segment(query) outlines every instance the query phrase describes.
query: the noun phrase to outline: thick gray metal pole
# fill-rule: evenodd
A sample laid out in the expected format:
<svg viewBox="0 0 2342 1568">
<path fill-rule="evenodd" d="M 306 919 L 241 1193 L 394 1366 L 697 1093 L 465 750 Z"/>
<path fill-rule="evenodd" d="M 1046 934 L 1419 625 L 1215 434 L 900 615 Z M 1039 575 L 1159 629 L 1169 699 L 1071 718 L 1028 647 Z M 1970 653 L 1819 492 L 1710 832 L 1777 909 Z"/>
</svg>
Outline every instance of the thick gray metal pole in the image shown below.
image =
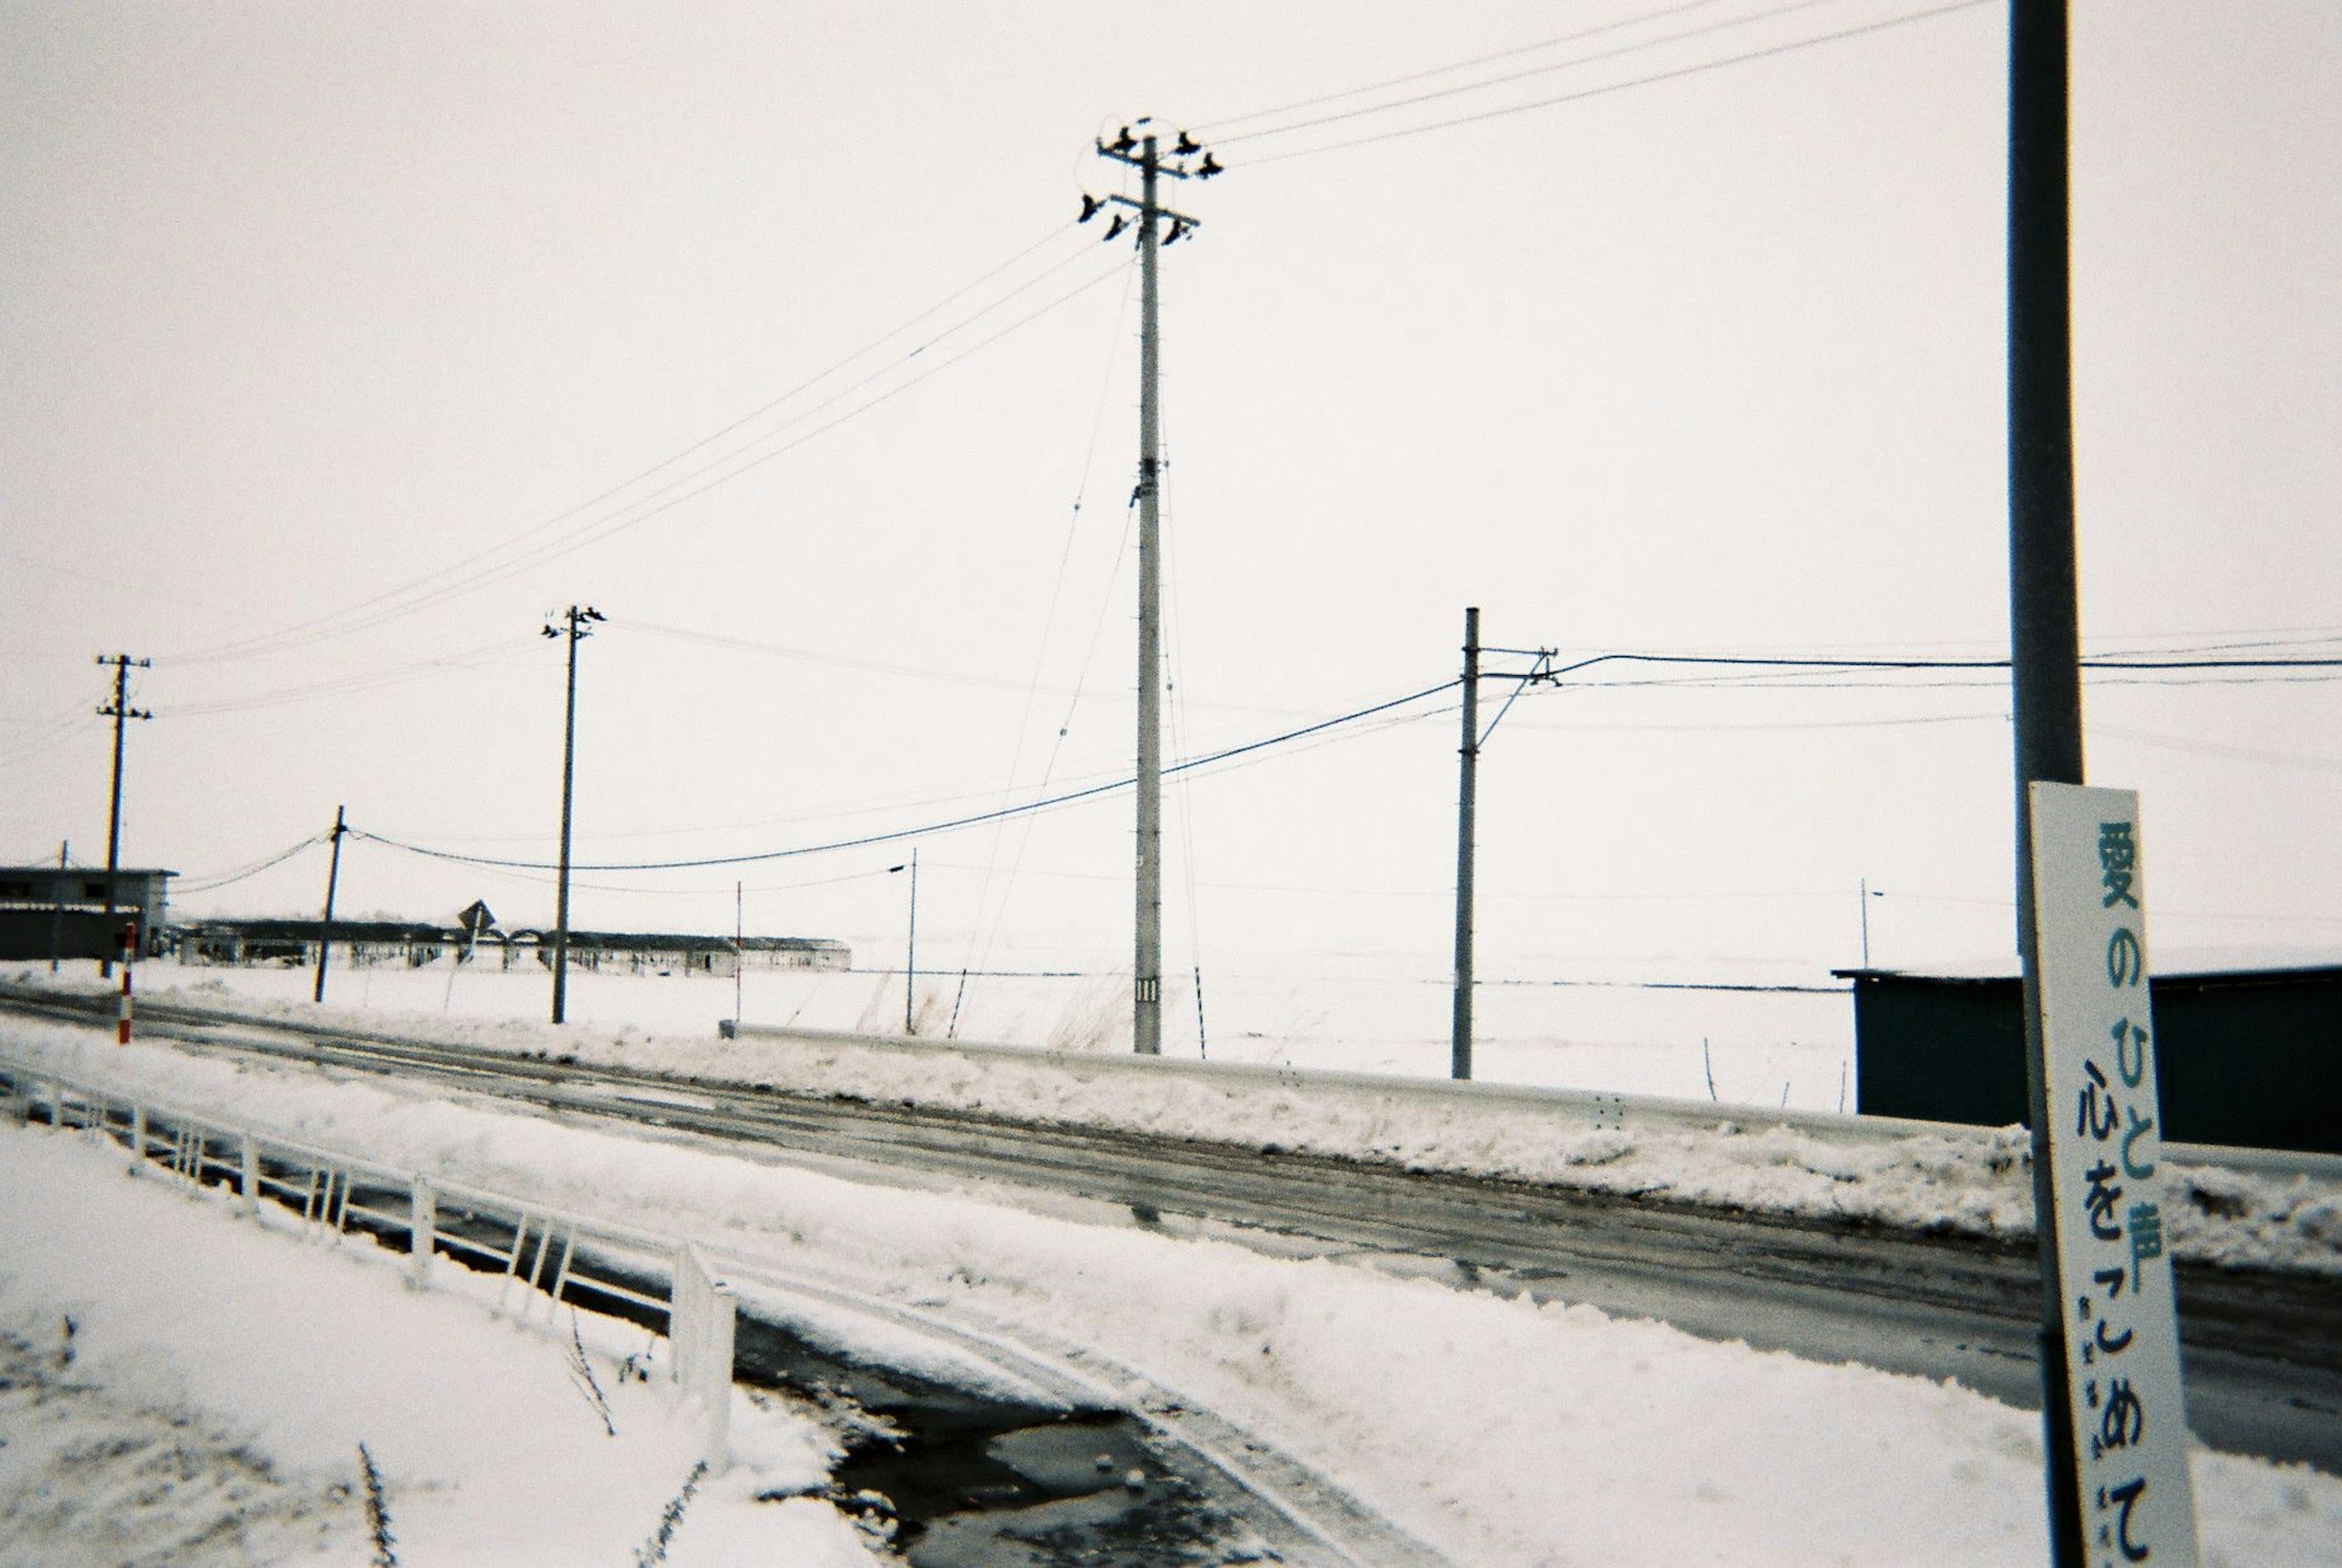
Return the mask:
<svg viewBox="0 0 2342 1568">
<path fill-rule="evenodd" d="M 1136 788 L 1136 862 L 1134 975 L 1134 1049 L 1137 1054 L 1160 1054 L 1162 1033 L 1161 884 L 1160 602 L 1157 218 L 1158 155 L 1156 136 L 1144 138 L 1140 246 L 1142 282 L 1139 520 L 1139 619 Z"/>
<path fill-rule="evenodd" d="M 332 831 L 328 884 L 320 923 L 313 1003 L 322 1004 L 325 997 L 326 972 L 337 884 L 339 858 L 345 829 L 345 806 L 337 805 L 335 823 Z"/>
<path fill-rule="evenodd" d="M 1476 765 L 1479 739 L 1476 700 L 1480 648 L 1478 608 L 1466 608 L 1463 669 L 1455 954 L 1455 986 L 1451 1050 L 1451 1078 L 1466 1081 L 1472 1077 Z"/>
<path fill-rule="evenodd" d="M 2044 1040 L 2041 1035 L 2028 782 L 2084 782 L 2072 449 L 2068 227 L 2067 24 L 2065 0 L 2012 0 L 2007 252 L 2008 468 L 2017 933 L 2025 999 L 2027 1085 L 2041 1293 L 2039 1336 L 2052 1562 L 2058 1568 L 2078 1568 L 2084 1560 L 2080 1499 L 2064 1340 L 2064 1300 L 2059 1283 Z"/>
<path fill-rule="evenodd" d="M 561 1025 L 565 1020 L 565 977 L 567 947 L 574 765 L 577 647 L 581 639 L 579 610 L 573 604 L 566 616 L 567 653 L 567 682 L 562 798 L 551 1023 Z"/>
</svg>

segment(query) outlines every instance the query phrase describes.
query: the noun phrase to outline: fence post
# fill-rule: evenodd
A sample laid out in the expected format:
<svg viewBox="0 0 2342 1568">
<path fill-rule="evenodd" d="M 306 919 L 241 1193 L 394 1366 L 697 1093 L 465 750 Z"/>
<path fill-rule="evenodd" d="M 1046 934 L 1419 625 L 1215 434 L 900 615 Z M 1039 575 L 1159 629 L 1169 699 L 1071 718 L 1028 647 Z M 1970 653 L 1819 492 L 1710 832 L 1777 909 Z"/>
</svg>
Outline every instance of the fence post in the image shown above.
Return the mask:
<svg viewBox="0 0 2342 1568">
<path fill-rule="evenodd" d="M 145 1164 L 146 1114 L 143 1104 L 133 1104 L 131 1117 L 130 1142 L 131 1161 L 128 1172 L 135 1176 L 141 1174 Z"/>
<path fill-rule="evenodd" d="M 416 1289 L 428 1289 L 435 1236 L 435 1193 L 426 1179 L 417 1174 L 412 1181 L 410 1192 L 410 1284 Z"/>
<path fill-rule="evenodd" d="M 249 1131 L 241 1134 L 241 1151 L 239 1178 L 241 1207 L 246 1217 L 257 1218 L 259 1208 L 258 1175 L 259 1168 L 256 1140 Z"/>
</svg>

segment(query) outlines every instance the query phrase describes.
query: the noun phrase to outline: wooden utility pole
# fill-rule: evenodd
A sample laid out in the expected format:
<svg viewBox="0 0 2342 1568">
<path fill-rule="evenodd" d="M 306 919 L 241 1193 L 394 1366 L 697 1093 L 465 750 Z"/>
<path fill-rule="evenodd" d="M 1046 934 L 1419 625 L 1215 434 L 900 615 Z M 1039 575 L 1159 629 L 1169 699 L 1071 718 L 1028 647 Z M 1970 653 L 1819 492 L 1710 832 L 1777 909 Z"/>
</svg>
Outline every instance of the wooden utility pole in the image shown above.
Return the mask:
<svg viewBox="0 0 2342 1568">
<path fill-rule="evenodd" d="M 565 1023 L 565 976 L 567 950 L 576 693 L 577 644 L 591 634 L 590 624 L 606 619 L 596 608 L 572 605 L 561 616 L 563 627 L 546 624 L 542 631 L 545 638 L 567 637 L 567 665 L 564 754 L 551 1022 L 557 1025 Z"/>
<path fill-rule="evenodd" d="M 1479 747 L 1477 704 L 1480 647 L 1479 609 L 1466 608 L 1463 669 L 1455 954 L 1455 984 L 1451 1049 L 1451 1078 L 1466 1081 L 1472 1077 L 1476 767 Z"/>
<path fill-rule="evenodd" d="M 1139 611 L 1134 986 L 1134 1048 L 1136 1054 L 1160 1054 L 1162 1034 L 1161 877 L 1161 790 L 1159 341 L 1158 251 L 1199 227 L 1198 221 L 1160 206 L 1157 191 L 1160 178 L 1208 178 L 1221 171 L 1216 160 L 1183 131 L 1167 155 L 1153 132 L 1139 137 L 1126 125 L 1114 143 L 1096 142 L 1098 155 L 1140 170 L 1141 197 L 1084 198 L 1084 222 L 1112 203 L 1136 211 L 1142 278 L 1140 449 L 1136 502 L 1139 509 Z M 1110 241 L 1132 225 L 1117 212 L 1106 234 Z M 1157 228 L 1167 218 L 1170 233 L 1159 236 Z"/>
<path fill-rule="evenodd" d="M 127 674 L 130 667 L 151 668 L 151 659 L 119 654 L 96 656 L 97 664 L 115 669 L 115 692 L 111 704 L 98 708 L 98 714 L 115 719 L 110 814 L 105 887 L 105 926 L 109 934 L 115 929 L 119 841 L 125 724 L 129 719 L 151 720 L 152 713 L 132 708 L 127 700 Z M 111 959 L 101 957 L 101 976 L 112 975 Z"/>
<path fill-rule="evenodd" d="M 319 930 L 313 1002 L 321 1004 L 325 998 L 328 951 L 331 940 L 340 854 L 345 832 L 345 807 L 337 804 L 335 823 L 332 831 L 328 881 Z"/>
</svg>

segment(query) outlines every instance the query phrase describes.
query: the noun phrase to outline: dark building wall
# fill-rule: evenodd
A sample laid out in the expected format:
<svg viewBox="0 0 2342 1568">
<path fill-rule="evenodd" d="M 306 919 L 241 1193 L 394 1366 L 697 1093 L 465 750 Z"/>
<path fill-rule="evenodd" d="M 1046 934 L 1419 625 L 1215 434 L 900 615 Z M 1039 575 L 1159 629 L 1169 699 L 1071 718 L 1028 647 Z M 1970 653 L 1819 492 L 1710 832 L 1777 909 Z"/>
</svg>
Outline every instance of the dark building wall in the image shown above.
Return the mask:
<svg viewBox="0 0 2342 1568">
<path fill-rule="evenodd" d="M 2149 982 L 2158 1048 L 2154 1055 L 2166 1137 L 2177 1141 L 2342 1154 L 2342 969 L 2253 974 L 2160 977 Z M 2027 1122 L 2021 987 L 2017 979 L 1960 980 L 1917 976 L 1856 974 L 1857 1110 L 1865 1114 L 1990 1125 Z"/>
<path fill-rule="evenodd" d="M 51 956 L 54 938 L 58 958 L 78 960 L 117 957 L 121 929 L 125 921 L 135 916 L 135 910 L 119 912 L 110 922 L 100 910 L 64 909 L 0 909 L 0 959 L 45 961 Z M 141 950 L 150 955 L 157 951 L 158 936 L 141 928 Z"/>
</svg>

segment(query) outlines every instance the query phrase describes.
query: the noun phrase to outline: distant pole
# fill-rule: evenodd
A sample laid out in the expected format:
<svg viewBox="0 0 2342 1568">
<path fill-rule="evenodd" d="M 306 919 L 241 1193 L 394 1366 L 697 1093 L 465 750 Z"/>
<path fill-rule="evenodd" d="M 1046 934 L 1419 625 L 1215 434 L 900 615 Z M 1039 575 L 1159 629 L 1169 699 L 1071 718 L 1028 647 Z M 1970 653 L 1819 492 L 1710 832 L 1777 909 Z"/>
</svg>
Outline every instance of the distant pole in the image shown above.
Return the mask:
<svg viewBox="0 0 2342 1568">
<path fill-rule="evenodd" d="M 743 1020 L 743 1007 L 745 956 L 744 937 L 745 931 L 744 914 L 745 883 L 736 880 L 736 932 L 735 953 L 736 1003 L 734 1019 L 736 1026 Z"/>
<path fill-rule="evenodd" d="M 916 1034 L 914 1010 L 916 974 L 916 941 L 917 890 L 917 850 L 915 844 L 909 863 L 909 921 L 906 948 L 906 1034 Z"/>
<path fill-rule="evenodd" d="M 1115 142 L 1097 141 L 1097 154 L 1140 171 L 1141 199 L 1084 197 L 1083 222 L 1116 204 L 1135 209 L 1141 268 L 1140 459 L 1135 498 L 1139 510 L 1138 688 L 1134 959 L 1134 1051 L 1141 1054 L 1160 1054 L 1162 1036 L 1161 881 L 1161 784 L 1159 346 L 1158 249 L 1175 243 L 1198 226 L 1197 221 L 1161 206 L 1158 196 L 1160 178 L 1209 178 L 1221 171 L 1215 158 L 1184 132 L 1166 154 L 1153 133 L 1138 137 L 1126 125 Z M 1116 213 L 1106 237 L 1113 240 L 1129 225 Z M 1165 219 L 1171 225 L 1167 237 L 1158 233 Z"/>
<path fill-rule="evenodd" d="M 1472 1077 L 1476 767 L 1478 751 L 1477 697 L 1480 651 L 1479 609 L 1466 609 L 1463 669 L 1455 952 L 1455 984 L 1451 1050 L 1451 1078 L 1466 1081 Z"/>
<path fill-rule="evenodd" d="M 116 888 L 125 724 L 128 719 L 151 719 L 151 713 L 130 708 L 127 698 L 127 671 L 133 667 L 151 667 L 151 659 L 117 655 L 98 655 L 95 662 L 101 666 L 111 665 L 115 671 L 115 694 L 111 704 L 97 709 L 99 715 L 115 719 L 109 828 L 105 887 L 105 924 L 111 931 L 117 904 Z M 101 976 L 112 975 L 110 960 L 101 957 Z"/>
<path fill-rule="evenodd" d="M 328 882 L 320 924 L 313 1003 L 321 1004 L 325 998 L 327 959 L 331 938 L 340 854 L 345 831 L 345 807 L 337 804 L 335 823 L 332 831 Z"/>
<path fill-rule="evenodd" d="M 2039 1343 L 2052 1563 L 2058 1568 L 2079 1568 L 2084 1561 L 2078 1458 L 2074 1447 L 2051 1172 L 2050 1123 L 2035 924 L 2036 899 L 2027 784 L 2034 781 L 2084 783 L 2072 440 L 2068 224 L 2067 18 L 2065 0 L 2014 0 L 2010 11 L 2007 257 L 2007 402 L 2017 928 L 2025 1000 L 2027 1087 L 2041 1302 Z"/>
<path fill-rule="evenodd" d="M 577 644 L 590 634 L 590 624 L 606 618 L 595 608 L 572 605 L 562 614 L 563 629 L 547 624 L 542 633 L 547 638 L 567 637 L 567 671 L 563 774 L 551 1022 L 558 1026 L 565 1022 L 565 991 L 573 807 Z"/>
<path fill-rule="evenodd" d="M 1866 877 L 1859 882 L 1858 897 L 1860 914 L 1861 944 L 1861 964 L 1866 971 L 1870 967 L 1870 945 L 1867 915 L 1867 902 L 1870 895 Z"/>
<path fill-rule="evenodd" d="M 69 857 L 69 841 L 62 841 L 58 863 L 59 875 L 54 892 L 51 949 L 49 969 L 52 975 L 59 972 L 62 944 L 62 920 Z"/>
</svg>

